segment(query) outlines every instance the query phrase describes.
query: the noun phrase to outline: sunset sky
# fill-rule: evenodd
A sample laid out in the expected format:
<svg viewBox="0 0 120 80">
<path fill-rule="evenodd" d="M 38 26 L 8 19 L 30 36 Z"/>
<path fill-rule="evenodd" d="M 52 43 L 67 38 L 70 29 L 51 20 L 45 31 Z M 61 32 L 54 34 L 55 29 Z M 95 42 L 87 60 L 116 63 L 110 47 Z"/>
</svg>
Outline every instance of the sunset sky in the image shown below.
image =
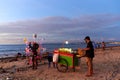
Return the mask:
<svg viewBox="0 0 120 80">
<path fill-rule="evenodd" d="M 0 0 L 0 44 L 21 44 L 23 43 L 23 39 L 26 38 L 30 41 L 34 40 L 33 39 L 32 34 L 37 34 L 38 35 L 37 39 L 39 42 L 42 38 L 42 42 L 62 42 L 66 40 L 73 41 L 81 41 L 83 40 L 85 36 L 90 36 L 93 40 L 97 41 L 118 40 L 119 42 L 120 38 L 120 0 Z"/>
</svg>

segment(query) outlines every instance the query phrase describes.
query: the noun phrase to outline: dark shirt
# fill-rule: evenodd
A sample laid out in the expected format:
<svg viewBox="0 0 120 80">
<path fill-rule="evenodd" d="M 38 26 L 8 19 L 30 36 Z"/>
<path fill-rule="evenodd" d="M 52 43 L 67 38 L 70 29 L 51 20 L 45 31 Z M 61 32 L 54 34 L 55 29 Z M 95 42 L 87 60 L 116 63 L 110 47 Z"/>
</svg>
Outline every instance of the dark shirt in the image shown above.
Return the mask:
<svg viewBox="0 0 120 80">
<path fill-rule="evenodd" d="M 32 53 L 33 51 L 34 55 L 37 55 L 37 50 L 39 47 L 40 46 L 36 43 L 34 43 L 32 49 Z"/>
<path fill-rule="evenodd" d="M 91 40 L 88 44 L 87 42 L 87 48 L 88 48 L 90 49 L 86 51 L 86 57 L 93 58 L 94 56 L 94 48 L 92 43 Z"/>
<path fill-rule="evenodd" d="M 48 53 L 48 61 L 51 62 L 53 61 L 53 53 Z"/>
</svg>

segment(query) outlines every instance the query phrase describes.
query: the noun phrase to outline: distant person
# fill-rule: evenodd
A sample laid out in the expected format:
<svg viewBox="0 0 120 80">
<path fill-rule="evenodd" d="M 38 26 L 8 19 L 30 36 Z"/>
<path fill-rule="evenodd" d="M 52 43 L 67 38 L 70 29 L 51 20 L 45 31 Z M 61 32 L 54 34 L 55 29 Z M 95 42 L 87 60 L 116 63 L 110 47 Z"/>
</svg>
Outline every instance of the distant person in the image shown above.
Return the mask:
<svg viewBox="0 0 120 80">
<path fill-rule="evenodd" d="M 48 58 L 48 68 L 52 67 L 51 66 L 51 63 L 53 63 L 53 53 L 47 52 Z"/>
<path fill-rule="evenodd" d="M 86 62 L 88 67 L 88 71 L 86 75 L 86 77 L 88 77 L 92 76 L 93 72 L 93 64 L 94 52 L 94 48 L 89 36 L 86 36 L 85 39 L 84 39 L 87 44 L 87 47 L 82 50 L 85 50 L 86 52 L 86 56 L 85 54 L 86 60 Z"/>
<path fill-rule="evenodd" d="M 100 48 L 100 43 L 98 41 L 97 46 L 97 48 Z"/>
<path fill-rule="evenodd" d="M 92 43 L 94 47 L 95 50 L 97 47 L 96 43 L 93 41 Z"/>
<path fill-rule="evenodd" d="M 104 51 L 106 46 L 104 40 L 102 43 L 102 48 Z"/>
</svg>

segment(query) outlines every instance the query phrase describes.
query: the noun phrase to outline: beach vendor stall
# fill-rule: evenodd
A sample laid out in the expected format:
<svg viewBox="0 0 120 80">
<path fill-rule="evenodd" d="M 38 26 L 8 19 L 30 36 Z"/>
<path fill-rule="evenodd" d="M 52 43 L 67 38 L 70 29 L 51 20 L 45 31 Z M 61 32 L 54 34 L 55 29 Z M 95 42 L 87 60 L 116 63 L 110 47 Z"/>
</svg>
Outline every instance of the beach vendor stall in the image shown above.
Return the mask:
<svg viewBox="0 0 120 80">
<path fill-rule="evenodd" d="M 79 47 L 77 50 L 73 50 L 70 48 L 59 48 L 59 54 L 58 52 L 59 56 L 57 67 L 58 71 L 63 72 L 65 72 L 69 69 L 67 68 L 72 68 L 74 72 L 75 70 L 75 66 L 78 66 L 79 64 L 79 62 L 80 58 L 84 55 L 84 51 L 83 53 L 82 50 L 81 51 Z"/>
</svg>

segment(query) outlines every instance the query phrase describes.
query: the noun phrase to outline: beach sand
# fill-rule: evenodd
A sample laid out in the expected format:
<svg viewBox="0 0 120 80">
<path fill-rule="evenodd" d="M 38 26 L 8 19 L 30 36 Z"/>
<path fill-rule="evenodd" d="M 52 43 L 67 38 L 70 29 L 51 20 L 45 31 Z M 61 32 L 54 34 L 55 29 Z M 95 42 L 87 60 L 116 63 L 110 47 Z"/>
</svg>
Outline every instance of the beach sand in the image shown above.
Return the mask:
<svg viewBox="0 0 120 80">
<path fill-rule="evenodd" d="M 23 60 L 14 61 L 14 60 L 10 62 L 8 61 L 4 61 L 4 60 L 0 62 L 0 80 L 120 80 L 120 51 L 120 47 L 114 47 L 112 48 L 106 48 L 106 50 L 98 49 L 95 50 L 95 57 L 93 61 L 94 65 L 94 75 L 91 77 L 85 77 L 85 75 L 87 71 L 87 67 L 85 61 L 85 57 L 81 58 L 80 69 L 76 69 L 76 70 L 74 73 L 71 68 L 70 70 L 69 68 L 68 72 L 64 73 L 58 72 L 58 70 L 57 69 L 52 67 L 50 68 L 48 68 L 48 65 L 46 60 L 45 59 L 46 63 L 45 64 L 41 63 L 40 62 L 37 70 L 32 70 L 32 67 L 27 66 L 25 63 L 25 59 Z"/>
</svg>

